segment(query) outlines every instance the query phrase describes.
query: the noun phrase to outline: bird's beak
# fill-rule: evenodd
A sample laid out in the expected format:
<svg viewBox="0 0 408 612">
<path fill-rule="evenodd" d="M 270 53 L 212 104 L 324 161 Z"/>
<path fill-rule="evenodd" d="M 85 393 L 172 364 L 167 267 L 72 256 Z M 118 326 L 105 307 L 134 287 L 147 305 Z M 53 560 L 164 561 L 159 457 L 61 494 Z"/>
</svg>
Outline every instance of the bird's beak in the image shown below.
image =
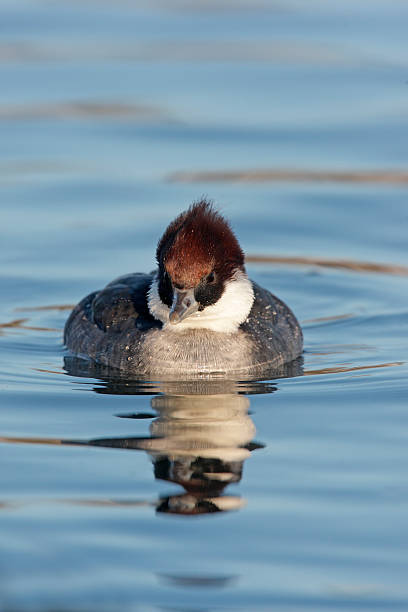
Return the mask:
<svg viewBox="0 0 408 612">
<path fill-rule="evenodd" d="M 174 289 L 174 295 L 169 317 L 170 323 L 174 325 L 178 323 L 198 311 L 199 305 L 194 296 L 194 289 L 182 290 Z"/>
</svg>

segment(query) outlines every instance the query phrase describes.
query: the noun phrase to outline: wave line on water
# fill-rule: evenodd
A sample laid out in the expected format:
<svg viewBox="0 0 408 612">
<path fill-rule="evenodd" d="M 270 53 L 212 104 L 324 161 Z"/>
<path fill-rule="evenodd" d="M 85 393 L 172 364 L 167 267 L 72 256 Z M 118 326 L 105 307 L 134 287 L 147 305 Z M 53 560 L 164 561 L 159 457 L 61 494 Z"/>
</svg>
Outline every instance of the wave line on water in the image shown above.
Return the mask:
<svg viewBox="0 0 408 612">
<path fill-rule="evenodd" d="M 286 181 L 301 182 L 330 182 L 353 183 L 390 184 L 408 184 L 408 171 L 394 169 L 352 170 L 346 170 L 340 171 L 334 170 L 260 169 L 248 169 L 246 170 L 218 171 L 214 170 L 202 171 L 180 171 L 172 173 L 167 177 L 169 181 L 185 183 L 208 182 L 256 183 Z"/>
<path fill-rule="evenodd" d="M 362 272 L 377 273 L 404 276 L 408 276 L 408 266 L 351 260 L 335 259 L 331 259 L 318 257 L 298 256 L 257 255 L 250 255 L 245 258 L 247 263 L 266 263 L 293 265 L 311 265 L 315 266 L 350 270 L 354 272 Z"/>
<path fill-rule="evenodd" d="M 309 376 L 325 374 L 341 373 L 345 373 L 363 370 L 401 366 L 407 362 L 388 362 L 390 363 L 365 365 L 348 367 L 338 366 L 323 368 L 316 370 L 305 370 L 303 374 L 305 376 Z"/>
<path fill-rule="evenodd" d="M 75 306 L 75 304 L 64 304 L 60 305 L 56 304 L 57 305 L 32 306 L 34 307 L 17 307 L 13 310 L 16 312 L 23 312 L 40 311 L 57 310 L 61 311 L 66 310 L 72 310 Z"/>
<path fill-rule="evenodd" d="M 30 319 L 26 318 L 22 319 L 15 319 L 11 321 L 4 323 L 0 323 L 0 333 L 1 334 L 5 333 L 1 331 L 1 330 L 6 329 L 10 329 L 10 328 L 27 330 L 34 331 L 59 332 L 63 331 L 59 328 L 55 328 L 40 326 L 30 326 L 24 324 Z"/>
</svg>

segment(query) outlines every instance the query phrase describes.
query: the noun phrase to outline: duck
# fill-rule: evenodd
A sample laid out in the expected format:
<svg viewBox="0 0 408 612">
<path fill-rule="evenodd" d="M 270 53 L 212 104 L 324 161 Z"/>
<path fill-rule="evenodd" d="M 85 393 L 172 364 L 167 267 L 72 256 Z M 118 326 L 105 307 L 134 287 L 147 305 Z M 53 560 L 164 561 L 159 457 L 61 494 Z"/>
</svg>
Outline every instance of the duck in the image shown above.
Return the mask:
<svg viewBox="0 0 408 612">
<path fill-rule="evenodd" d="M 157 268 L 152 273 L 131 273 L 113 280 L 105 288 L 91 293 L 81 300 L 71 313 L 64 327 L 64 343 L 69 354 L 103 366 L 131 377 L 150 377 L 173 379 L 219 376 L 224 377 L 258 377 L 299 357 L 303 349 L 302 330 L 294 314 L 286 304 L 268 290 L 248 278 L 244 263 L 244 253 L 229 223 L 209 200 L 203 199 L 195 202 L 170 223 L 159 240 L 156 251 Z"/>
</svg>

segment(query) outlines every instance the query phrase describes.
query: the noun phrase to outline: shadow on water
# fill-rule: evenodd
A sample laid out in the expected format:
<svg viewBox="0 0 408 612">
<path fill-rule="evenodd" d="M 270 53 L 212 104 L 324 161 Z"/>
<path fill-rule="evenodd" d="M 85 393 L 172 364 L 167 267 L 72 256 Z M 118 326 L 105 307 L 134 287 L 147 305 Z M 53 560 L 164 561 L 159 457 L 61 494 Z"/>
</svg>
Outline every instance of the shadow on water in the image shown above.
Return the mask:
<svg viewBox="0 0 408 612">
<path fill-rule="evenodd" d="M 122 419 L 151 419 L 150 436 L 96 438 L 85 440 L 75 440 L 55 438 L 24 438 L 2 437 L 0 442 L 99 447 L 147 452 L 153 464 L 155 478 L 180 485 L 183 489 L 182 493 L 161 497 L 154 504 L 157 512 L 181 515 L 196 515 L 239 510 L 247 501 L 237 495 L 225 494 L 227 486 L 241 481 L 244 463 L 254 451 L 264 447 L 262 443 L 255 440 L 255 427 L 249 413 L 250 395 L 272 393 L 278 389 L 271 381 L 240 381 L 217 378 L 196 379 L 183 381 L 151 381 L 126 379 L 106 368 L 76 357 L 67 356 L 64 360 L 64 368 L 68 375 L 77 377 L 94 378 L 98 381 L 92 388 L 95 393 L 121 395 L 154 395 L 151 401 L 151 411 L 146 412 L 119 414 L 114 415 Z M 302 375 L 303 361 L 299 359 L 274 371 L 275 378 L 290 377 Z M 147 505 L 143 502 L 109 501 L 102 504 L 126 504 Z M 83 500 L 79 503 L 99 504 Z"/>
</svg>

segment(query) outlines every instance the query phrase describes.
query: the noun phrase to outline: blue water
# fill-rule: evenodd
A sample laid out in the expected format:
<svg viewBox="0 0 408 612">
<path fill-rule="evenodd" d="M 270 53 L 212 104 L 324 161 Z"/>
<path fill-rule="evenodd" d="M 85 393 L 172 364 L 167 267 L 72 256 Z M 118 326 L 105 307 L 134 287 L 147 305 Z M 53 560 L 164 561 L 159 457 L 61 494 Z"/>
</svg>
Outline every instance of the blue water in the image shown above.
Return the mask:
<svg viewBox="0 0 408 612">
<path fill-rule="evenodd" d="M 4 611 L 254 611 L 404 611 L 408 609 L 407 565 L 408 455 L 407 373 L 408 285 L 404 266 L 408 266 L 406 182 L 393 178 L 392 171 L 405 172 L 407 161 L 407 3 L 398 1 L 284 2 L 137 3 L 12 1 L 0 2 L 0 184 L 1 188 L 0 319 L 0 609 Z M 231 222 L 247 254 L 337 261 L 336 268 L 309 263 L 288 265 L 248 262 L 249 276 L 287 301 L 303 324 L 306 352 L 290 376 L 260 382 L 194 388 L 112 379 L 65 359 L 61 333 L 71 305 L 120 274 L 153 269 L 155 244 L 169 220 L 203 194 L 213 198 Z M 349 177 L 332 180 L 256 180 L 251 171 L 347 172 Z M 191 486 L 191 461 L 207 483 L 205 490 Z M 386 264 L 376 272 L 352 269 L 360 262 Z M 360 176 L 363 171 L 385 175 L 383 184 Z M 218 172 L 214 180 L 193 173 Z"/>
</svg>

